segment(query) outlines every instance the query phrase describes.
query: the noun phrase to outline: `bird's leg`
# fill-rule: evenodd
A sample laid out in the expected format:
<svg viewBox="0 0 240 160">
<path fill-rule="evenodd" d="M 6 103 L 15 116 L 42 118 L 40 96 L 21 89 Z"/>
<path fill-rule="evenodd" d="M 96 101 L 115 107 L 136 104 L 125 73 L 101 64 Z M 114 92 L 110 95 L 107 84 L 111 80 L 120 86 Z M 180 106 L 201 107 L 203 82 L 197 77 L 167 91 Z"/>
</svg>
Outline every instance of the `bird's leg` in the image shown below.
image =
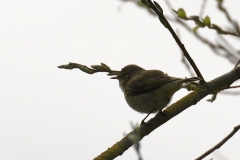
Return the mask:
<svg viewBox="0 0 240 160">
<path fill-rule="evenodd" d="M 147 124 L 144 122 L 147 117 L 156 109 L 154 107 L 147 115 L 141 122 L 140 126 L 145 125 L 143 124 Z"/>
</svg>

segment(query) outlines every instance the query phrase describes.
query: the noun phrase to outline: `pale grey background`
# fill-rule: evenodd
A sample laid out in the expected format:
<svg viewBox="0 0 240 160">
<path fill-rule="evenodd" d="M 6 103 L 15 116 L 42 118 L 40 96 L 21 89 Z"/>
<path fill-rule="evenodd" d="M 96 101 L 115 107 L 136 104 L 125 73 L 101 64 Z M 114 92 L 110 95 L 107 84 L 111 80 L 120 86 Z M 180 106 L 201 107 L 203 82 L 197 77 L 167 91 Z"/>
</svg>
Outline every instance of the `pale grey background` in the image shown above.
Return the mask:
<svg viewBox="0 0 240 160">
<path fill-rule="evenodd" d="M 129 122 L 140 122 L 145 115 L 135 112 L 127 105 L 119 88 L 117 80 L 111 80 L 104 73 L 91 75 L 86 74 L 78 70 L 60 70 L 56 66 L 70 62 L 75 62 L 87 65 L 98 64 L 102 62 L 117 70 L 128 64 L 137 64 L 147 69 L 160 69 L 172 76 L 181 77 L 190 77 L 189 73 L 181 62 L 181 56 L 179 48 L 168 31 L 161 25 L 156 17 L 150 16 L 146 10 L 140 9 L 130 2 L 122 2 L 118 0 L 94 0 L 90 1 L 76 0 L 31 0 L 0 0 L 0 7 L 0 95 L 0 160 L 7 160 L 50 160 L 54 159 L 63 160 L 92 159 L 122 138 L 123 133 L 131 131 Z M 219 94 L 216 101 L 212 103 L 206 102 L 207 97 L 196 105 L 191 107 L 156 130 L 142 140 L 142 152 L 144 160 L 162 159 L 167 160 L 177 159 L 179 160 L 194 159 L 218 142 L 231 131 L 234 126 L 240 123 L 239 97 Z M 207 81 L 223 74 L 232 69 L 233 65 L 223 58 L 216 57 L 211 51 L 183 29 L 180 29 L 180 36 L 184 44 L 201 71 Z M 215 156 L 222 154 L 229 160 L 240 159 L 239 149 L 240 145 L 240 133 L 237 133 L 230 141 L 225 144 Z M 188 15 L 198 15 L 202 0 L 193 1 L 189 0 L 179 1 L 171 0 L 175 9 L 182 7 L 186 9 Z M 212 22 L 228 28 L 227 23 L 223 14 L 218 12 L 216 8 L 216 2 L 212 0 L 208 2 L 206 10 L 204 15 L 208 14 L 212 18 Z M 239 18 L 239 1 L 227 0 L 226 5 L 231 11 L 231 16 Z M 137 159 L 135 152 L 130 148 L 117 160 Z M 204 28 L 200 33 L 207 34 L 210 39 L 215 39 L 215 32 Z M 173 102 L 187 94 L 187 90 L 181 90 L 173 97 Z M 166 14 L 171 15 L 164 2 L 159 0 Z M 173 23 L 174 29 L 180 28 Z M 233 45 L 239 46 L 236 40 Z M 193 26 L 194 22 L 187 22 Z"/>
</svg>

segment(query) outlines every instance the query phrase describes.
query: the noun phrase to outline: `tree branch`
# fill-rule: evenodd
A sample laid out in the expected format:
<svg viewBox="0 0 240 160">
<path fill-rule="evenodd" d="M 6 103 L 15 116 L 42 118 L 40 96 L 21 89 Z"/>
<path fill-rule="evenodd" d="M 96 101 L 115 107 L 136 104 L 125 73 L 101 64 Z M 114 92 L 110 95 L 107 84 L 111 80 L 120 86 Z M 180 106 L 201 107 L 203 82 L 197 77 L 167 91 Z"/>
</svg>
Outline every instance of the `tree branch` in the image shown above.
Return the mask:
<svg viewBox="0 0 240 160">
<path fill-rule="evenodd" d="M 58 66 L 58 68 L 68 69 L 73 70 L 71 69 L 77 68 L 84 72 L 89 74 L 93 74 L 99 72 L 105 72 L 109 73 L 107 75 L 111 76 L 114 75 L 118 75 L 119 71 L 111 70 L 110 67 L 103 63 L 100 64 L 102 65 L 91 65 L 91 68 L 87 67 L 87 66 L 76 63 L 69 62 L 69 64 L 63 65 Z"/>
<path fill-rule="evenodd" d="M 240 125 L 236 126 L 235 126 L 232 132 L 228 135 L 221 141 L 216 145 L 212 148 L 210 149 L 202 155 L 195 159 L 197 160 L 201 160 L 208 155 L 217 149 L 218 149 L 226 142 L 240 129 Z"/>
<path fill-rule="evenodd" d="M 122 139 L 95 158 L 93 159 L 96 160 L 111 160 L 121 155 L 129 148 L 133 145 L 141 140 L 147 135 L 151 133 L 154 130 L 168 121 L 172 118 L 191 106 L 192 105 L 194 105 L 199 101 L 209 94 L 220 88 L 232 83 L 237 80 L 240 79 L 240 67 L 237 67 L 229 72 L 205 84 L 200 85 L 197 89 L 178 101 L 165 109 L 163 112 L 158 112 L 155 116 L 155 117 L 149 120 L 146 124 L 141 126 L 137 128 L 133 131 L 128 134 Z M 133 141 L 132 137 L 136 137 Z"/>
<path fill-rule="evenodd" d="M 193 68 L 195 72 L 199 78 L 203 79 L 202 83 L 203 81 L 204 83 L 204 79 L 201 73 L 197 67 L 195 63 L 187 51 L 184 45 L 180 40 L 173 29 L 172 28 L 171 26 L 163 14 L 163 12 L 160 5 L 156 2 L 154 0 L 154 5 L 153 2 L 150 0 L 146 0 L 148 4 L 147 6 L 155 11 L 155 12 L 158 16 L 160 21 L 169 31 L 172 35 L 175 40 L 181 49 L 184 54 L 184 55 L 189 62 Z"/>
</svg>

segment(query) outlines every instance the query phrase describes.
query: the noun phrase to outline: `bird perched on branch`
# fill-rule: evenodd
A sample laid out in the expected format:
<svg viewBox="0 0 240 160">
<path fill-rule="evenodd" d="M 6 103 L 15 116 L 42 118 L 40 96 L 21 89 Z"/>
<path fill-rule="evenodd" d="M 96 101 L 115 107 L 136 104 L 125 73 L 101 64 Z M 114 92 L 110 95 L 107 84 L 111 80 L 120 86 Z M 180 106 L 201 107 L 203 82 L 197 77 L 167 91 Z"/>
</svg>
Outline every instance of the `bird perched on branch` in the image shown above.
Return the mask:
<svg viewBox="0 0 240 160">
<path fill-rule="evenodd" d="M 186 79 L 171 77 L 165 74 L 159 70 L 146 70 L 136 65 L 127 65 L 122 69 L 116 77 L 112 77 L 111 79 L 119 79 L 119 85 L 124 94 L 126 100 L 129 106 L 133 109 L 139 112 L 148 114 L 143 120 L 142 124 L 149 114 L 153 113 L 160 111 L 169 103 L 173 94 L 191 82 L 201 80 L 200 78 L 196 77 Z"/>
</svg>

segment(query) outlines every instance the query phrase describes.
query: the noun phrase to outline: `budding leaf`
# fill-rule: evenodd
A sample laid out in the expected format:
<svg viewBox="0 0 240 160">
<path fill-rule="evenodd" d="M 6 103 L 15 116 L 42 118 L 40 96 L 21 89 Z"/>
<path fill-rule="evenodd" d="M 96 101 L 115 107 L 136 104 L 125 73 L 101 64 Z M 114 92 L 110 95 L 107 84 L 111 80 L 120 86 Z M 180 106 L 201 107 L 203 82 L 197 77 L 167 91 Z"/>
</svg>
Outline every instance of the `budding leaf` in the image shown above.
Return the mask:
<svg viewBox="0 0 240 160">
<path fill-rule="evenodd" d="M 179 18 L 187 20 L 185 19 L 188 19 L 186 15 L 186 13 L 183 8 L 179 8 L 177 13 Z"/>
<path fill-rule="evenodd" d="M 207 16 L 203 19 L 203 23 L 207 26 L 210 26 L 211 24 L 211 22 L 209 16 Z"/>
<path fill-rule="evenodd" d="M 193 32 L 195 33 L 196 32 L 199 27 L 200 29 L 200 26 L 197 26 L 193 28 Z"/>
<path fill-rule="evenodd" d="M 59 66 L 58 67 L 58 68 L 71 69 L 75 68 L 74 67 L 70 65 L 61 65 Z"/>
<path fill-rule="evenodd" d="M 96 70 L 101 70 L 102 68 L 102 66 L 98 65 L 91 65 L 92 68 Z"/>
<path fill-rule="evenodd" d="M 80 69 L 80 70 L 86 73 L 91 74 L 96 73 L 92 70 L 91 70 L 85 66 L 82 66 L 78 68 Z"/>
<path fill-rule="evenodd" d="M 101 63 L 102 69 L 104 69 L 106 71 L 111 71 L 110 67 L 103 63 Z"/>
<path fill-rule="evenodd" d="M 108 67 L 105 63 L 101 63 L 101 64 L 104 68 L 106 71 L 111 71 L 110 67 Z"/>
</svg>

